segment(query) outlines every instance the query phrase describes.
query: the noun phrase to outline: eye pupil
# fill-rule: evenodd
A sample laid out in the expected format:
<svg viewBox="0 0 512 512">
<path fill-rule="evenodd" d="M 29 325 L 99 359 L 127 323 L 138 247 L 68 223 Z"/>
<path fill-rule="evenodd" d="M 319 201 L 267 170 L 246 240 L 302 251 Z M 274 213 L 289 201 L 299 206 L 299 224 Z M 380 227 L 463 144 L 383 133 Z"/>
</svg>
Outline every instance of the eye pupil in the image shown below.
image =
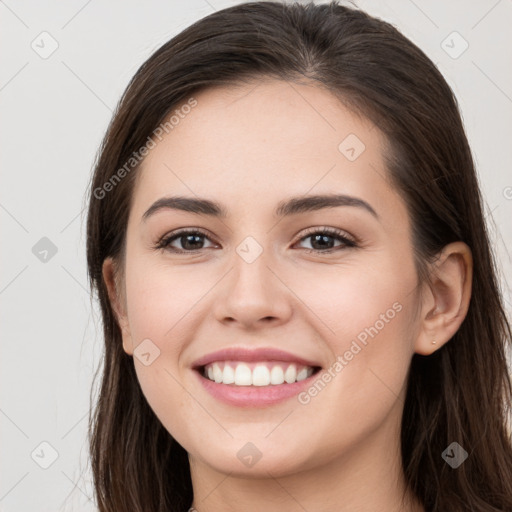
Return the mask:
<svg viewBox="0 0 512 512">
<path fill-rule="evenodd" d="M 316 243 L 320 242 L 320 248 L 325 248 L 327 245 L 329 249 L 333 245 L 329 243 L 326 243 L 326 239 L 331 239 L 331 242 L 333 237 L 329 235 L 323 234 L 318 234 L 313 236 L 314 243 L 313 241 L 312 243 L 313 247 L 315 242 Z"/>
<path fill-rule="evenodd" d="M 186 248 L 193 250 L 200 248 L 202 248 L 195 245 L 194 246 L 194 241 L 200 245 L 202 245 L 202 235 L 189 234 L 181 237 L 182 244 L 183 248 L 188 249 Z M 191 241 L 192 247 L 187 247 L 187 246 Z M 184 239 L 187 242 L 183 243 Z"/>
</svg>

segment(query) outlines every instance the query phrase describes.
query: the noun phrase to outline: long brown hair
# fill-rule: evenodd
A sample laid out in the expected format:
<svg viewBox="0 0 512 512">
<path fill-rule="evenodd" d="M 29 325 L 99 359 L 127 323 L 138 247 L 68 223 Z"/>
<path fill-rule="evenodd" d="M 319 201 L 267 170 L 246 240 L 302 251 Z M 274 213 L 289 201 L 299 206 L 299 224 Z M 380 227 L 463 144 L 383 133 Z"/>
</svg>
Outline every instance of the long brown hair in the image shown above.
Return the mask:
<svg viewBox="0 0 512 512">
<path fill-rule="evenodd" d="M 401 430 L 402 465 L 407 484 L 428 511 L 472 512 L 512 511 L 512 452 L 509 425 L 512 392 L 505 351 L 512 338 L 498 286 L 496 268 L 486 228 L 474 164 L 454 94 L 428 56 L 391 25 L 361 11 L 337 4 L 286 4 L 268 1 L 241 4 L 213 13 L 190 26 L 162 46 L 140 67 L 122 96 L 99 151 L 90 186 L 87 228 L 87 260 L 91 288 L 97 292 L 102 314 L 105 345 L 101 386 L 94 411 L 89 420 L 91 463 L 99 512 L 183 512 L 191 505 L 193 495 L 187 453 L 163 427 L 145 400 L 135 373 L 132 358 L 123 351 L 121 335 L 102 277 L 102 263 L 109 256 L 122 267 L 127 223 L 137 165 L 113 179 L 175 107 L 203 89 L 268 77 L 298 82 L 304 79 L 327 89 L 353 111 L 371 120 L 385 135 L 389 145 L 386 155 L 389 178 L 406 202 L 412 222 L 414 250 L 420 279 L 427 279 L 426 266 L 446 244 L 460 239 L 471 248 L 474 263 L 472 296 L 467 316 L 452 339 L 430 356 L 412 356 Z M 451 442 L 457 442 L 469 453 L 466 461 L 455 470 L 443 460 L 442 453 Z"/>
</svg>

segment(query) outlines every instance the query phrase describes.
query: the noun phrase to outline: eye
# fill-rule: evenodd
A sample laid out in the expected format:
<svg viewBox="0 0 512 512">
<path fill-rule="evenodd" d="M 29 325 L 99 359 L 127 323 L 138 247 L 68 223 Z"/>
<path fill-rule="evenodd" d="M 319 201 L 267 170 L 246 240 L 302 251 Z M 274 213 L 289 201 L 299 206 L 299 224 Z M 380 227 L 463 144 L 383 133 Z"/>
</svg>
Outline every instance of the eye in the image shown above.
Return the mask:
<svg viewBox="0 0 512 512">
<path fill-rule="evenodd" d="M 194 253 L 204 248 L 201 238 L 208 238 L 206 233 L 198 229 L 194 228 L 195 229 L 184 229 L 163 237 L 154 247 L 156 249 L 163 249 L 177 253 Z M 182 245 L 181 249 L 170 246 L 174 241 L 178 241 Z"/>
<path fill-rule="evenodd" d="M 348 247 L 357 247 L 357 243 L 343 231 L 335 228 L 311 228 L 300 238 L 299 242 L 312 238 L 312 249 L 304 249 L 309 253 L 330 253 Z M 210 240 L 206 232 L 196 228 L 190 228 L 181 230 L 162 237 L 153 248 L 158 249 L 163 249 L 175 253 L 195 253 L 205 248 L 203 238 Z M 173 242 L 179 242 L 182 248 L 172 247 Z M 337 246 L 332 247 L 332 241 L 337 241 L 341 243 Z"/>
<path fill-rule="evenodd" d="M 304 240 L 311 239 L 312 249 L 306 249 L 306 252 L 311 253 L 330 253 L 349 247 L 357 247 L 357 243 L 343 231 L 335 228 L 311 228 L 306 231 L 306 235 L 301 237 L 300 242 Z M 332 241 L 337 240 L 342 243 L 336 247 L 332 246 Z"/>
</svg>

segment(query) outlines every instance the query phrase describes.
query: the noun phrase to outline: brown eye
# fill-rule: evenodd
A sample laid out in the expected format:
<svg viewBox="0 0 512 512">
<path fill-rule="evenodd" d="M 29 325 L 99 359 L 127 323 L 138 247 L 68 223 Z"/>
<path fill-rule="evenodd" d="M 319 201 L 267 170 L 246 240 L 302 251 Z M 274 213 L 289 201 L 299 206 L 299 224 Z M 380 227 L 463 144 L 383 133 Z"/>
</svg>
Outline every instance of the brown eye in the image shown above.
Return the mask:
<svg viewBox="0 0 512 512">
<path fill-rule="evenodd" d="M 357 247 L 357 243 L 353 239 L 348 237 L 343 231 L 332 228 L 312 228 L 308 233 L 299 240 L 299 242 L 310 239 L 311 249 L 305 248 L 306 252 L 311 253 L 329 253 L 346 248 Z M 194 253 L 210 247 L 204 247 L 204 240 L 211 240 L 206 233 L 197 229 L 186 229 L 165 236 L 155 245 L 155 249 L 162 249 L 174 253 Z M 177 243 L 182 247 L 176 247 L 172 245 Z M 335 245 L 337 241 L 339 245 Z"/>
<path fill-rule="evenodd" d="M 310 245 L 313 247 L 310 249 L 306 249 L 307 252 L 320 253 L 328 253 L 348 247 L 355 247 L 358 245 L 343 232 L 339 230 L 331 228 L 326 228 L 320 229 L 316 228 L 301 238 L 300 241 L 311 239 Z M 337 246 L 332 245 L 337 241 L 341 243 Z"/>
<path fill-rule="evenodd" d="M 171 252 L 184 253 L 192 253 L 205 248 L 203 239 L 208 239 L 207 235 L 203 232 L 196 229 L 194 230 L 183 230 L 173 233 L 162 238 L 154 248 L 167 250 Z M 176 242 L 182 246 L 177 248 L 170 245 Z"/>
</svg>

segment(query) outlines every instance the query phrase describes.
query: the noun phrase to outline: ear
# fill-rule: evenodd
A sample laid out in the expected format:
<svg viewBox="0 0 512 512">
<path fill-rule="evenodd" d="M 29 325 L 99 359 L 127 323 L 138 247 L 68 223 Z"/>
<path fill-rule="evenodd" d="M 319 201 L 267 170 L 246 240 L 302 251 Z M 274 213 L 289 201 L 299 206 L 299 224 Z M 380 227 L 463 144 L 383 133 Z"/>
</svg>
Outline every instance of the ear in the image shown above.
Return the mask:
<svg viewBox="0 0 512 512">
<path fill-rule="evenodd" d="M 420 333 L 415 343 L 415 352 L 422 355 L 429 355 L 448 342 L 460 327 L 468 311 L 471 295 L 472 286 L 473 264 L 471 250 L 465 243 L 458 241 L 445 246 L 436 259 L 430 272 L 431 278 L 430 283 L 426 284 L 422 296 Z"/>
<path fill-rule="evenodd" d="M 109 300 L 122 334 L 123 348 L 128 355 L 133 355 L 133 344 L 126 312 L 126 299 L 120 281 L 120 273 L 115 261 L 110 257 L 104 260 L 102 267 L 102 274 L 108 292 Z"/>
</svg>

